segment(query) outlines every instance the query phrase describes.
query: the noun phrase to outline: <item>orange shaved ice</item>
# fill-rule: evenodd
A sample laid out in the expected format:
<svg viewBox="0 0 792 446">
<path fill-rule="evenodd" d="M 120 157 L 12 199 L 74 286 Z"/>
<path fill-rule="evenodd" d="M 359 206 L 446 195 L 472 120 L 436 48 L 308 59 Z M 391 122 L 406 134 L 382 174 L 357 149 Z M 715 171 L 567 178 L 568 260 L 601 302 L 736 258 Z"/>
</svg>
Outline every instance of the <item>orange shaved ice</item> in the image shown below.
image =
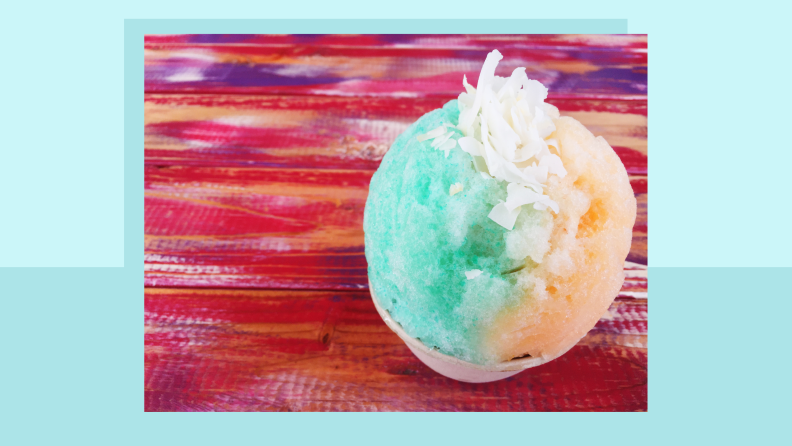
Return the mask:
<svg viewBox="0 0 792 446">
<path fill-rule="evenodd" d="M 508 78 L 494 75 L 501 54 L 496 50 L 488 54 L 475 88 L 463 78 L 465 92 L 439 109 L 424 115 L 397 138 L 372 178 L 365 213 L 366 254 L 371 290 L 380 308 L 412 339 L 444 355 L 473 364 L 491 366 L 527 356 L 543 359 L 518 362 L 543 363 L 559 356 L 571 348 L 598 322 L 618 293 L 624 279 L 623 266 L 630 249 L 637 205 L 626 170 L 616 153 L 602 137 L 596 137 L 576 119 L 561 116 L 557 107 L 545 102 L 549 91 L 539 82 L 528 79 L 524 68 L 516 68 Z"/>
<path fill-rule="evenodd" d="M 529 354 L 534 357 L 556 357 L 568 350 L 593 327 L 615 298 L 624 280 L 623 266 L 631 245 L 632 229 L 636 215 L 636 202 L 625 168 L 614 151 L 602 137 L 596 137 L 579 122 L 569 117 L 561 117 L 555 120 L 556 129 L 554 137 L 560 142 L 562 160 L 568 173 L 564 178 L 552 177 L 548 182 L 547 194 L 559 204 L 560 212 L 552 215 L 552 232 L 549 238 L 549 250 L 534 268 L 522 270 L 517 284 L 525 291 L 520 305 L 502 310 L 484 341 L 484 348 L 498 352 L 502 361 Z"/>
</svg>

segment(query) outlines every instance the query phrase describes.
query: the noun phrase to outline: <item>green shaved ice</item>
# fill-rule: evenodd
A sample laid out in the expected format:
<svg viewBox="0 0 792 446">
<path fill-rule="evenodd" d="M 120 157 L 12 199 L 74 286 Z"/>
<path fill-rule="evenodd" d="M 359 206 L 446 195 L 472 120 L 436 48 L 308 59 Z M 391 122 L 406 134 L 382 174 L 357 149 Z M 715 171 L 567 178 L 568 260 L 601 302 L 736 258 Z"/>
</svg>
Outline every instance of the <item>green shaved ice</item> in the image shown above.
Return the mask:
<svg viewBox="0 0 792 446">
<path fill-rule="evenodd" d="M 446 159 L 445 152 L 431 148 L 431 140 L 419 142 L 416 137 L 436 128 L 443 123 L 457 124 L 459 113 L 457 101 L 453 99 L 442 108 L 426 114 L 396 139 L 372 179 L 365 211 L 365 246 L 369 278 L 380 305 L 389 311 L 394 320 L 398 321 L 409 335 L 442 352 L 473 363 L 486 364 L 495 362 L 495 353 L 484 351 L 482 341 L 499 312 L 519 305 L 527 290 L 517 284 L 516 270 L 536 264 L 524 258 L 534 249 L 531 234 L 535 227 L 549 234 L 546 214 L 524 205 L 514 231 L 508 231 L 487 217 L 492 207 L 507 197 L 505 182 L 484 178 L 474 168 L 471 156 L 456 146 Z M 464 189 L 452 197 L 449 193 L 450 186 L 460 182 Z M 484 272 L 476 278 L 468 281 L 464 273 L 476 269 Z M 449 128 L 456 132 L 454 140 L 463 136 L 457 129 Z"/>
</svg>

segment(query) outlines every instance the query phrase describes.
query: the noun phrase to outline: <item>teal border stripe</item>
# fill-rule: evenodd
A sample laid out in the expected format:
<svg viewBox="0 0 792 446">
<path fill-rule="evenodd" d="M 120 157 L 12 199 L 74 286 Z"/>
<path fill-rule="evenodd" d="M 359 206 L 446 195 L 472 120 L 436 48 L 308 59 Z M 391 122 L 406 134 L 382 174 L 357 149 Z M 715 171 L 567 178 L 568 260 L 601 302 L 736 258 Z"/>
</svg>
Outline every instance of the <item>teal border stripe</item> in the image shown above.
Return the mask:
<svg viewBox="0 0 792 446">
<path fill-rule="evenodd" d="M 124 57 L 124 188 L 125 212 L 124 265 L 140 272 L 140 284 L 142 288 L 144 251 L 144 40 L 143 33 L 125 20 Z"/>
<path fill-rule="evenodd" d="M 451 32 L 460 33 L 626 33 L 626 28 L 605 29 L 611 21 L 488 21 L 386 20 L 361 24 L 357 21 L 187 20 L 126 20 L 124 26 L 125 89 L 125 187 L 124 268 L 0 268 L 2 314 L 3 366 L 0 370 L 3 434 L 9 444 L 57 444 L 78 441 L 82 444 L 356 444 L 540 444 L 549 440 L 549 444 L 780 444 L 788 437 L 789 369 L 787 329 L 792 308 L 789 286 L 790 268 L 650 268 L 652 294 L 650 406 L 648 414 L 266 414 L 143 414 L 142 314 L 143 164 L 143 60 L 142 37 L 144 33 L 254 33 L 269 25 L 268 32 L 331 33 L 361 33 L 375 24 L 377 33 Z M 691 263 L 696 250 L 714 253 L 712 239 L 727 246 L 730 255 L 771 254 L 762 264 L 788 263 L 789 232 L 773 230 L 790 219 L 762 208 L 729 225 L 694 227 L 690 220 L 703 215 L 690 208 L 680 210 L 678 198 L 702 184 L 711 185 L 745 169 L 745 141 L 729 119 L 733 98 L 728 93 L 745 66 L 756 66 L 762 74 L 757 87 L 770 94 L 749 96 L 751 109 L 763 111 L 747 127 L 769 129 L 774 173 L 782 173 L 790 158 L 777 129 L 783 129 L 788 93 L 784 86 L 784 46 L 789 6 L 756 6 L 751 11 L 672 2 L 660 7 L 638 2 L 621 2 L 615 6 L 593 2 L 563 3 L 548 6 L 508 3 L 506 7 L 490 13 L 552 15 L 629 15 L 632 32 L 651 32 L 652 144 L 667 148 L 668 157 L 653 156 L 653 227 L 652 240 L 680 250 L 662 264 Z M 56 68 L 83 73 L 113 63 L 119 52 L 90 44 L 104 36 L 120 49 L 119 29 L 124 16 L 140 16 L 292 14 L 284 2 L 274 5 L 221 2 L 213 12 L 200 2 L 176 6 L 157 1 L 156 13 L 146 1 L 122 6 L 49 8 L 12 3 L 3 31 L 9 42 L 7 73 L 18 74 L 22 63 L 36 60 L 74 61 Z M 33 70 L 20 74 L 34 82 L 8 85 L 6 117 L 32 110 L 21 105 L 54 102 L 46 89 L 37 97 L 29 87 L 39 80 Z M 16 146 L 9 138 L 19 128 L 11 128 L 0 150 L 6 173 L 36 174 L 22 155 L 30 144 Z M 683 135 L 668 117 L 687 101 L 713 114 Z M 680 171 L 678 154 L 700 153 L 701 158 L 729 149 L 707 173 Z M 753 178 L 762 204 L 769 204 L 786 186 L 786 175 Z M 334 7 L 333 14 L 387 14 L 369 1 L 370 10 Z M 33 202 L 11 201 L 4 217 L 22 215 Z M 80 116 L 74 104 L 57 95 L 57 112 Z M 318 15 L 327 9 L 294 2 L 291 8 Z M 20 263 L 12 251 L 1 251 L 0 258 L 11 265 Z M 122 98 L 104 83 L 94 94 Z M 718 205 L 735 200 L 726 192 L 720 200 L 704 197 Z M 12 236 L 28 238 L 35 230 L 28 227 Z M 426 12 L 413 8 L 411 14 L 438 14 L 428 3 Z M 75 255 L 63 246 L 47 246 L 55 252 Z M 478 10 L 454 8 L 453 14 L 476 14 Z M 735 231 L 762 226 L 763 234 Z M 673 188 L 680 176 L 694 182 Z M 757 191 L 746 189 L 750 202 L 755 203 Z M 77 187 L 63 183 L 58 187 L 70 193 Z M 710 134 L 720 132 L 724 138 L 712 142 Z M 753 248 L 771 241 L 771 249 Z M 679 220 L 677 227 L 661 221 Z M 687 232 L 692 236 L 673 241 Z"/>
<path fill-rule="evenodd" d="M 357 414 L 143 414 L 142 272 L 143 238 L 143 34 L 148 33 L 247 33 L 274 21 L 130 20 L 124 22 L 125 72 L 125 268 L 0 268 L 4 322 L 0 326 L 0 334 L 6 340 L 0 377 L 6 385 L 1 390 L 4 436 L 12 444 L 50 444 L 79 439 L 82 444 L 322 444 L 497 444 L 523 443 L 576 444 L 774 444 L 783 442 L 790 398 L 788 347 L 785 337 L 792 305 L 788 282 L 790 268 L 649 268 L 652 284 L 651 388 L 648 414 Z M 693 53 L 680 26 L 666 20 L 664 8 L 675 14 L 673 5 L 651 12 L 656 29 L 669 30 L 652 38 L 653 53 L 665 71 L 653 67 L 652 85 L 673 80 L 678 70 L 680 52 L 663 53 L 675 36 Z M 309 20 L 290 32 L 361 32 L 344 20 L 335 23 L 344 29 L 322 29 Z M 431 33 L 437 21 L 405 21 L 411 32 Z M 545 28 L 536 22 L 537 28 L 549 33 L 596 33 L 592 29 Z M 486 31 L 487 23 L 476 21 L 475 29 L 452 32 L 514 32 L 507 27 Z M 765 34 L 778 14 L 757 22 L 756 35 Z M 734 56 L 733 47 L 724 48 L 714 62 L 730 63 Z M 654 135 L 674 136 L 673 127 L 659 125 Z M 716 43 L 735 33 L 729 32 L 706 36 Z M 72 26 L 81 23 L 65 13 L 61 20 Z M 751 18 L 740 12 L 733 13 L 736 24 Z M 96 49 L 86 45 L 79 57 L 90 53 Z M 627 29 L 606 29 L 598 32 L 623 33 Z M 669 191 L 660 187 L 652 200 Z M 722 24 L 733 18 L 719 17 Z"/>
</svg>

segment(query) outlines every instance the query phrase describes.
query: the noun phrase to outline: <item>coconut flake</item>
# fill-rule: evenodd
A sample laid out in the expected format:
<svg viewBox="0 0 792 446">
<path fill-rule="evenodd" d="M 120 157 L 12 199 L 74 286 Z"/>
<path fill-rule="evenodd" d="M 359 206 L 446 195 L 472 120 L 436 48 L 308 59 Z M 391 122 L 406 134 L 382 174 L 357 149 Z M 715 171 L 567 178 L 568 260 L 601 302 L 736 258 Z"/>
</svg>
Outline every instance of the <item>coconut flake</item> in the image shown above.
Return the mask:
<svg viewBox="0 0 792 446">
<path fill-rule="evenodd" d="M 521 143 L 521 138 L 520 137 L 492 104 L 487 104 L 487 105 L 483 114 L 485 116 L 493 137 L 504 142 L 504 144 L 515 145 Z"/>
<path fill-rule="evenodd" d="M 473 137 L 467 136 L 468 137 L 463 137 L 458 140 L 461 149 L 475 157 L 481 157 L 483 154 L 483 145 Z"/>
<path fill-rule="evenodd" d="M 540 183 L 546 183 L 549 170 L 547 166 L 543 165 L 537 166 L 535 162 L 530 166 L 528 166 L 523 169 L 523 172 L 527 175 L 532 176 L 536 182 Z"/>
<path fill-rule="evenodd" d="M 525 72 L 525 67 L 518 67 L 513 71 L 511 76 L 499 90 L 497 96 L 499 100 L 509 96 L 515 96 L 524 82 L 528 80 L 527 76 Z"/>
<path fill-rule="evenodd" d="M 560 210 L 558 204 L 547 196 L 542 196 L 541 200 L 534 203 L 534 209 L 542 211 L 546 210 L 548 207 L 553 210 L 553 212 L 557 214 Z"/>
<path fill-rule="evenodd" d="M 533 120 L 532 123 L 536 128 L 540 138 L 544 139 L 555 131 L 555 126 L 553 123 L 551 118 L 545 114 L 542 108 L 538 107 L 536 109 L 536 115 Z"/>
<path fill-rule="evenodd" d="M 469 271 L 465 271 L 465 275 L 468 281 L 476 278 L 480 276 L 482 274 L 482 270 L 474 269 Z"/>
<path fill-rule="evenodd" d="M 457 144 L 457 140 L 452 138 L 455 134 L 454 130 L 446 131 L 446 127 L 454 127 L 450 124 L 444 123 L 440 126 L 424 134 L 417 136 L 416 139 L 421 142 L 431 139 L 433 140 L 430 146 L 435 149 L 444 151 L 446 159 L 449 156 L 450 152 Z"/>
<path fill-rule="evenodd" d="M 548 169 L 548 173 L 557 175 L 561 178 L 565 177 L 567 173 L 559 156 L 553 154 L 549 154 L 541 158 L 539 165 L 540 168 L 544 167 Z"/>
<path fill-rule="evenodd" d="M 467 80 L 466 75 L 463 75 L 463 85 L 465 88 L 468 95 L 475 95 L 476 91 L 476 90 L 473 86 L 469 84 Z"/>
<path fill-rule="evenodd" d="M 482 67 L 476 88 L 472 87 L 463 75 L 464 93 L 460 94 L 459 104 L 460 112 L 458 129 L 465 135 L 459 139 L 460 148 L 472 156 L 475 168 L 484 177 L 507 182 L 514 194 L 510 193 L 507 202 L 496 205 L 488 216 L 506 229 L 512 229 L 522 206 L 532 204 L 535 209 L 559 211 L 558 204 L 544 194 L 543 187 L 552 174 L 563 178 L 567 173 L 559 156 L 550 152 L 550 146 L 559 154 L 561 149 L 556 139 L 550 137 L 555 131 L 554 119 L 559 117 L 557 108 L 544 102 L 549 91 L 539 81 L 528 79 L 524 67 L 516 68 L 508 78 L 495 76 L 495 70 L 503 55 L 494 49 L 487 57 Z M 436 146 L 442 146 L 445 142 L 437 142 Z"/>
<path fill-rule="evenodd" d="M 434 129 L 424 134 L 417 136 L 416 138 L 420 143 L 426 140 L 435 138 L 441 136 L 446 133 L 445 127 L 441 125 L 441 126 Z"/>
<path fill-rule="evenodd" d="M 457 141 L 453 139 L 449 139 L 444 143 L 440 146 L 439 145 L 438 150 L 442 150 L 445 151 L 445 155 L 446 159 L 449 156 L 450 150 L 454 148 L 456 146 L 457 142 Z"/>
<path fill-rule="evenodd" d="M 466 136 L 470 136 L 471 128 L 474 120 L 482 104 L 486 91 L 482 92 L 482 87 L 488 87 L 490 83 L 494 80 L 494 73 L 498 63 L 502 59 L 502 55 L 496 50 L 492 50 L 487 56 L 480 73 L 476 90 L 473 106 L 460 113 L 458 129 L 459 128 L 464 132 Z"/>
<path fill-rule="evenodd" d="M 457 182 L 457 183 L 451 185 L 450 188 L 449 192 L 450 196 L 453 196 L 463 190 L 463 187 L 461 182 Z"/>
<path fill-rule="evenodd" d="M 432 149 L 433 148 L 437 148 L 446 142 L 453 134 L 453 132 L 447 132 L 437 137 L 436 136 L 431 144 Z"/>
<path fill-rule="evenodd" d="M 504 203 L 499 203 L 492 209 L 488 216 L 492 220 L 503 227 L 508 230 L 512 230 L 521 210 L 521 207 L 517 207 L 513 210 L 509 210 Z"/>
<path fill-rule="evenodd" d="M 529 104 L 541 104 L 547 97 L 548 89 L 538 81 L 525 78 L 522 84 L 523 90 L 525 93 L 524 99 L 525 98 Z"/>
<path fill-rule="evenodd" d="M 459 103 L 466 107 L 472 107 L 474 100 L 474 99 L 473 95 L 466 93 L 461 93 L 458 97 L 458 99 Z"/>
<path fill-rule="evenodd" d="M 549 147 L 553 146 L 558 153 L 560 156 L 560 146 L 557 141 L 556 139 L 552 138 L 545 140 L 547 146 Z"/>
<path fill-rule="evenodd" d="M 508 195 L 507 200 L 504 204 L 505 208 L 509 211 L 513 211 L 520 208 L 520 206 L 537 202 L 541 202 L 545 196 L 521 185 L 513 183 L 507 186 L 507 191 Z"/>
<path fill-rule="evenodd" d="M 489 171 L 486 163 L 483 157 L 479 156 L 473 156 L 473 162 L 474 166 L 479 173 L 485 174 L 487 178 L 493 178 L 489 175 Z"/>
</svg>

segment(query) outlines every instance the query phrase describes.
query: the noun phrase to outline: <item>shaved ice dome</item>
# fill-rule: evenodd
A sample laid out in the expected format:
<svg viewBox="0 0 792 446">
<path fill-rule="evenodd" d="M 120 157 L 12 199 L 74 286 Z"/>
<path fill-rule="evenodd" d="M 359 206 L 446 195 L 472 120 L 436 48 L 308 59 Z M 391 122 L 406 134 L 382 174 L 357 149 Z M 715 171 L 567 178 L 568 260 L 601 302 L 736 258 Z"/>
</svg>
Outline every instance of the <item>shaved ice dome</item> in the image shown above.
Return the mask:
<svg viewBox="0 0 792 446">
<path fill-rule="evenodd" d="M 372 294 L 410 336 L 441 352 L 477 364 L 493 364 L 528 355 L 535 357 L 554 357 L 568 350 L 591 329 L 618 293 L 624 278 L 622 266 L 630 248 L 636 205 L 624 166 L 605 140 L 595 136 L 573 118 L 560 117 L 556 108 L 548 104 L 540 106 L 544 117 L 535 121 L 542 127 L 540 149 L 556 152 L 543 154 L 544 163 L 516 165 L 539 185 L 534 187 L 522 178 L 509 177 L 508 168 L 492 169 L 482 152 L 480 117 L 463 114 L 476 104 L 464 105 L 454 100 L 420 118 L 395 140 L 372 179 L 364 218 L 365 246 Z M 512 137 L 516 150 L 526 150 L 527 143 Z M 501 138 L 509 139 L 508 131 L 501 127 Z M 466 84 L 467 94 L 475 92 Z M 532 119 L 539 115 L 535 106 Z"/>
</svg>

